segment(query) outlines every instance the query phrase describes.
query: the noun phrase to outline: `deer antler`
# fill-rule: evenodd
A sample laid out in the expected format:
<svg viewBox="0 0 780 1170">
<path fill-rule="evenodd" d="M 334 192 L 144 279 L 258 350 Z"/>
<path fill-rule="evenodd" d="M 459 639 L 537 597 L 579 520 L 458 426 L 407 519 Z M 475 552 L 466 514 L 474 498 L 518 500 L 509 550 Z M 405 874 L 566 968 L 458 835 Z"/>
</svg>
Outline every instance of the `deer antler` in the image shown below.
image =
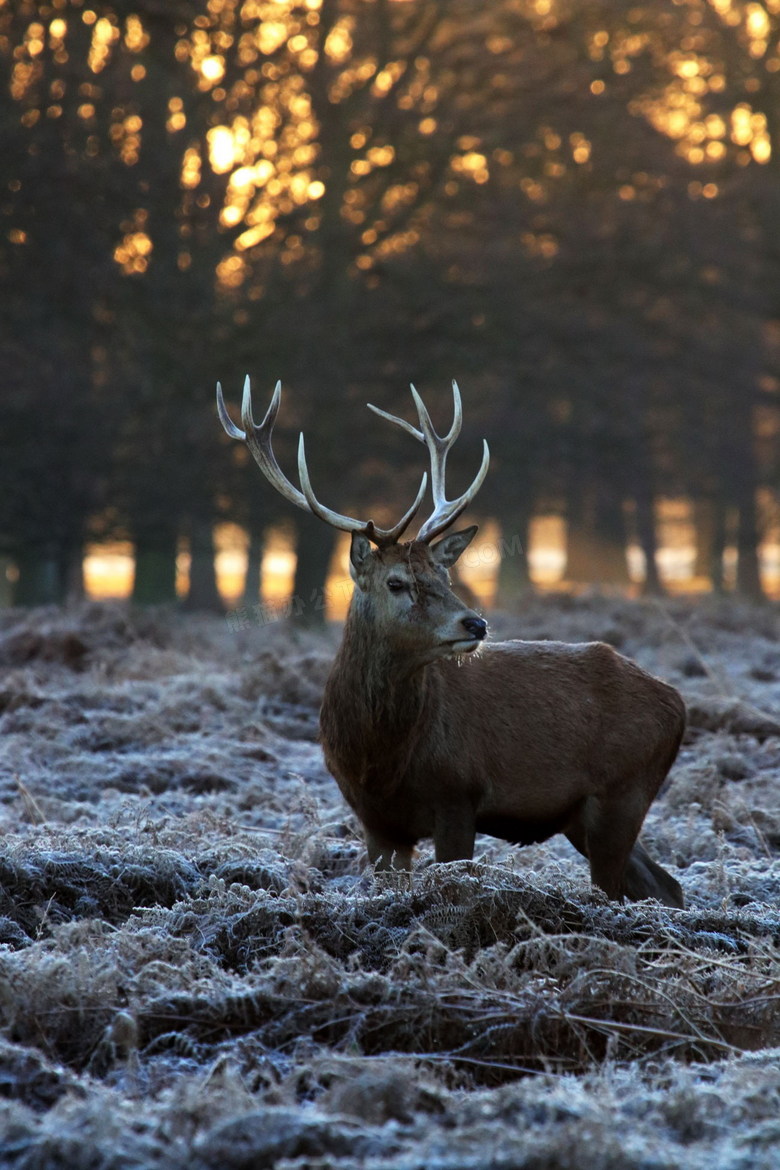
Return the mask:
<svg viewBox="0 0 780 1170">
<path fill-rule="evenodd" d="M 266 479 L 284 498 L 303 510 L 315 515 L 333 527 L 343 531 L 363 534 L 378 545 L 389 545 L 397 542 L 419 509 L 427 487 L 427 474 L 424 473 L 414 504 L 392 529 L 380 529 L 370 520 L 366 522 L 337 513 L 321 504 L 314 495 L 305 458 L 304 437 L 300 435 L 298 455 L 298 469 L 303 492 L 297 489 L 286 477 L 279 466 L 272 448 L 271 435 L 281 403 L 281 382 L 277 382 L 269 408 L 259 426 L 253 421 L 250 380 L 248 375 L 244 383 L 242 406 L 243 431 L 235 426 L 226 408 L 220 382 L 216 391 L 218 415 L 225 431 L 231 437 L 245 442 Z"/>
<path fill-rule="evenodd" d="M 452 425 L 446 436 L 439 436 L 434 429 L 428 411 L 413 384 L 411 387 L 421 430 L 406 421 L 369 404 L 369 408 L 378 415 L 400 426 L 428 448 L 431 462 L 431 477 L 434 511 L 422 526 L 416 539 L 428 543 L 452 524 L 465 510 L 475 497 L 485 478 L 489 465 L 489 450 L 487 442 L 483 439 L 483 456 L 480 468 L 475 479 L 466 492 L 453 501 L 447 501 L 445 493 L 446 456 L 460 433 L 462 422 L 462 407 L 460 394 L 457 383 L 453 381 L 454 416 Z"/>
</svg>

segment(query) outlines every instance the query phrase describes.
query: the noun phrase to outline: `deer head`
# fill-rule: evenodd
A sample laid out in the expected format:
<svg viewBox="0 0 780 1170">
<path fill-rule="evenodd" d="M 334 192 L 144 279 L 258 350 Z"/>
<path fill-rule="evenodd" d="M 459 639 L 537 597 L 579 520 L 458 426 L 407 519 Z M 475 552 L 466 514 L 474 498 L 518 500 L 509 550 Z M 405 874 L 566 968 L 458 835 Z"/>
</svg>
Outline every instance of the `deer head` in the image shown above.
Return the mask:
<svg viewBox="0 0 780 1170">
<path fill-rule="evenodd" d="M 484 480 L 489 466 L 489 447 L 484 439 L 482 464 L 471 486 L 455 500 L 446 499 L 445 480 L 447 454 L 461 431 L 462 407 L 458 385 L 453 381 L 454 419 L 446 436 L 437 435 L 420 394 L 411 386 L 420 428 L 370 405 L 372 411 L 402 428 L 426 446 L 430 456 L 433 509 L 414 540 L 401 543 L 402 536 L 417 513 L 426 492 L 428 477 L 424 472 L 414 503 L 393 528 L 383 529 L 370 520 L 364 521 L 337 513 L 319 502 L 313 491 L 306 461 L 304 435 L 299 435 L 298 470 L 302 491 L 295 487 L 281 471 L 272 448 L 272 433 L 281 402 L 281 383 L 277 382 L 268 411 L 259 426 L 253 420 L 250 381 L 246 376 L 242 406 L 243 431 L 233 423 L 225 406 L 221 385 L 217 383 L 217 409 L 227 435 L 245 442 L 266 479 L 284 498 L 338 530 L 351 532 L 350 569 L 356 588 L 355 601 L 359 614 L 369 622 L 376 634 L 392 630 L 394 643 L 418 662 L 473 651 L 485 636 L 487 626 L 483 619 L 466 608 L 450 590 L 448 568 L 458 559 L 478 531 L 476 525 L 431 543 L 451 526 L 471 503 Z"/>
</svg>

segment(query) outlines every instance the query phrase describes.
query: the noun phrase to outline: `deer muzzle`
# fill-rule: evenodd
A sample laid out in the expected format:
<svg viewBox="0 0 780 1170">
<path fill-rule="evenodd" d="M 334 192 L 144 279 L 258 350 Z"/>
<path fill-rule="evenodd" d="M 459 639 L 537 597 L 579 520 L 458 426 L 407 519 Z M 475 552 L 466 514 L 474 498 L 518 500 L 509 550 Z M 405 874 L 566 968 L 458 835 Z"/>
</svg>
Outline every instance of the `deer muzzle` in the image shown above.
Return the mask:
<svg viewBox="0 0 780 1170">
<path fill-rule="evenodd" d="M 463 618 L 461 624 L 469 635 L 473 638 L 480 641 L 484 639 L 487 633 L 487 623 L 483 618 L 468 616 L 470 617 Z"/>
</svg>

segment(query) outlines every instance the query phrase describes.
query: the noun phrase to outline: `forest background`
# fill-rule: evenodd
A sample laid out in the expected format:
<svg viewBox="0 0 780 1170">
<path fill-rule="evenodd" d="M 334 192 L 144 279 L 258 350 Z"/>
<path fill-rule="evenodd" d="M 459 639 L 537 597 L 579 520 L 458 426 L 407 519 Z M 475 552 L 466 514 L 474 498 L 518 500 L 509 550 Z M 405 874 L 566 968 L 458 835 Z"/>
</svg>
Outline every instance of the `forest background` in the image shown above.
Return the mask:
<svg viewBox="0 0 780 1170">
<path fill-rule="evenodd" d="M 332 507 L 382 521 L 411 499 L 421 470 L 416 446 L 366 413 L 366 400 L 408 418 L 410 380 L 423 390 L 436 418 L 447 418 L 453 376 L 465 391 L 466 423 L 452 474 L 468 482 L 486 436 L 494 459 L 477 507 L 504 549 L 496 600 L 508 606 L 529 587 L 528 536 L 539 517 L 561 517 L 566 535 L 566 580 L 603 586 L 629 584 L 627 546 L 639 552 L 641 589 L 659 592 L 665 584 L 658 534 L 675 515 L 689 526 L 693 577 L 702 587 L 759 597 L 774 589 L 766 569 L 777 546 L 780 407 L 780 0 L 491 0 L 113 0 L 0 0 L 0 343 L 3 377 L 0 398 L 0 601 L 27 604 L 58 601 L 83 589 L 84 550 L 123 540 L 134 548 L 136 602 L 174 601 L 182 552 L 190 554 L 186 599 L 193 608 L 219 607 L 213 533 L 227 521 L 247 533 L 246 602 L 257 601 L 267 535 L 283 523 L 298 554 L 294 591 L 305 619 L 317 618 L 333 549 L 333 532 L 275 498 L 240 444 L 228 442 L 215 418 L 214 385 L 219 378 L 236 411 L 244 374 L 251 372 L 258 416 L 279 376 L 287 389 L 275 444 L 283 467 L 293 467 L 296 430 L 305 429 L 314 488 Z"/>
</svg>

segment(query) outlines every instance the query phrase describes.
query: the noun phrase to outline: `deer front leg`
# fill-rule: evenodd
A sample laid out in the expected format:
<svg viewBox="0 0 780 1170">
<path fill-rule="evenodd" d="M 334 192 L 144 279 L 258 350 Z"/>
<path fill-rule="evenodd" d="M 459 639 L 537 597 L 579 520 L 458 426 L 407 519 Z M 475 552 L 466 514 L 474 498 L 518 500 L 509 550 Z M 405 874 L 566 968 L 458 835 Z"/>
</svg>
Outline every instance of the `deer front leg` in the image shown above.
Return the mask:
<svg viewBox="0 0 780 1170">
<path fill-rule="evenodd" d="M 399 845 L 384 838 L 370 830 L 366 830 L 366 843 L 369 861 L 377 869 L 382 871 L 393 870 L 409 871 L 412 867 L 413 846 Z"/>
<path fill-rule="evenodd" d="M 437 812 L 434 831 L 435 858 L 437 862 L 445 862 L 461 860 L 471 860 L 473 856 L 476 831 L 474 814 L 471 806 L 447 806 Z"/>
</svg>

